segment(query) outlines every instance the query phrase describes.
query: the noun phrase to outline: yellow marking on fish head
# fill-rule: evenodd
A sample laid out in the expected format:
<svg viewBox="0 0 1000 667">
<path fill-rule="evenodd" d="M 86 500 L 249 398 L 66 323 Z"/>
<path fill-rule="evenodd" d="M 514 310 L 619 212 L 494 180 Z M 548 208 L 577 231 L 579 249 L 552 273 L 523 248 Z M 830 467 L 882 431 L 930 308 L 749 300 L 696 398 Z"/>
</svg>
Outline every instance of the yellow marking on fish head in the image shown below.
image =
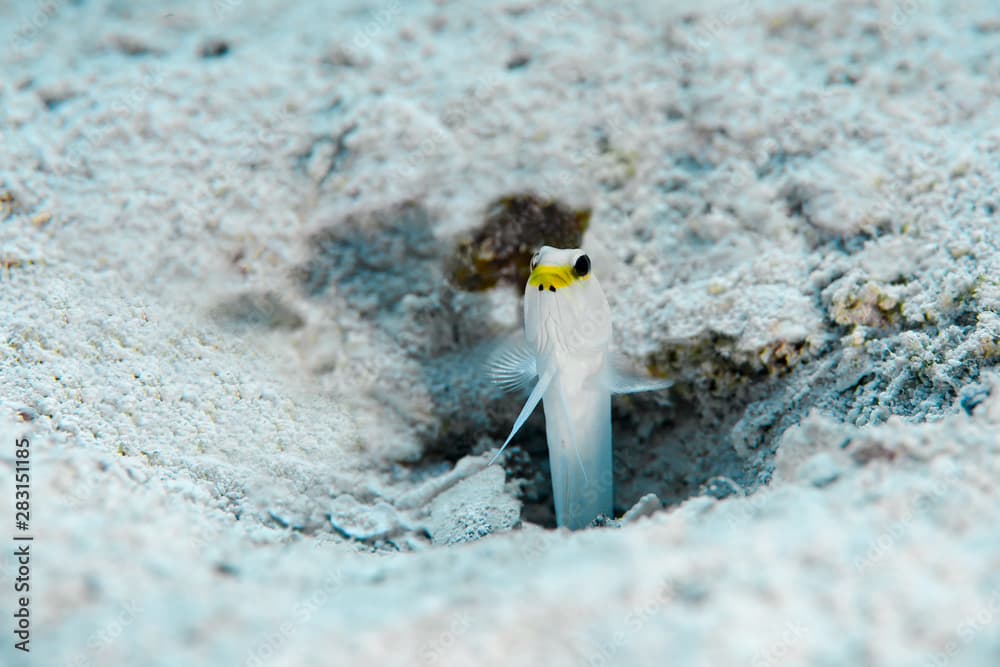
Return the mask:
<svg viewBox="0 0 1000 667">
<path fill-rule="evenodd" d="M 541 291 L 548 290 L 554 292 L 569 286 L 578 281 L 589 280 L 591 273 L 591 266 L 589 257 L 585 254 L 580 253 L 571 263 L 563 264 L 543 264 L 539 263 L 541 252 L 532 260 L 532 270 L 528 283 L 530 287 L 534 287 Z"/>
</svg>

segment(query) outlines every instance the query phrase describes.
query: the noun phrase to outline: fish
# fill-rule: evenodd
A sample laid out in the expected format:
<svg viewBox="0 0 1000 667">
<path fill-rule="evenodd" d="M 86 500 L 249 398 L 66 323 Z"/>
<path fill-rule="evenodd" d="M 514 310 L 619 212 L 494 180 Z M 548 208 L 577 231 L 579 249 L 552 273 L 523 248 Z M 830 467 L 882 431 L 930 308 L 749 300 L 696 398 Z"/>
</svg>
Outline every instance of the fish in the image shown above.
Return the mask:
<svg viewBox="0 0 1000 667">
<path fill-rule="evenodd" d="M 611 412 L 611 395 L 660 390 L 672 386 L 669 380 L 644 376 L 631 370 L 625 357 L 612 349 L 612 319 L 609 304 L 587 253 L 581 249 L 562 249 L 543 245 L 532 257 L 523 299 L 524 334 L 500 344 L 487 365 L 491 379 L 505 391 L 532 389 L 503 445 L 489 463 L 493 465 L 541 401 L 543 406 L 557 526 L 575 530 L 589 527 L 602 516 L 613 519 L 613 466 Z"/>
</svg>

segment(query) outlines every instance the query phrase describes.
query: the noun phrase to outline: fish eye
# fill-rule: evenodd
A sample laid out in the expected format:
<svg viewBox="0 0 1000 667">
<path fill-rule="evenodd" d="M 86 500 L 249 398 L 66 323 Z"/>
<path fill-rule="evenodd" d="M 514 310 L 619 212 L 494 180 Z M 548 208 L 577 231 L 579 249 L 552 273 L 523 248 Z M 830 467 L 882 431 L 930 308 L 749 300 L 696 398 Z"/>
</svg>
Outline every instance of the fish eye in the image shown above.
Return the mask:
<svg viewBox="0 0 1000 667">
<path fill-rule="evenodd" d="M 585 276 L 590 272 L 591 264 L 589 257 L 585 254 L 582 254 L 576 261 L 573 266 L 573 271 L 576 277 L 580 277 L 581 278 Z"/>
</svg>

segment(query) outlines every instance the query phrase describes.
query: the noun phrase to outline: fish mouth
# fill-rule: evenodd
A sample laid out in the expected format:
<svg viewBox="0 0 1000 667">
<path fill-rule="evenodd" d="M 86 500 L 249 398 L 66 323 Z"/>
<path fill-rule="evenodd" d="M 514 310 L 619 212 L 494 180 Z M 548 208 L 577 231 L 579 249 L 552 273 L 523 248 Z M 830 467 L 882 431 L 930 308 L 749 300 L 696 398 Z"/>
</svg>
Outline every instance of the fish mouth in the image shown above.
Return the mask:
<svg viewBox="0 0 1000 667">
<path fill-rule="evenodd" d="M 548 290 L 554 292 L 559 289 L 567 287 L 579 280 L 583 280 L 588 279 L 589 275 L 582 277 L 576 276 L 571 266 L 540 265 L 533 269 L 530 275 L 528 283 L 530 287 L 537 287 L 539 291 Z"/>
</svg>

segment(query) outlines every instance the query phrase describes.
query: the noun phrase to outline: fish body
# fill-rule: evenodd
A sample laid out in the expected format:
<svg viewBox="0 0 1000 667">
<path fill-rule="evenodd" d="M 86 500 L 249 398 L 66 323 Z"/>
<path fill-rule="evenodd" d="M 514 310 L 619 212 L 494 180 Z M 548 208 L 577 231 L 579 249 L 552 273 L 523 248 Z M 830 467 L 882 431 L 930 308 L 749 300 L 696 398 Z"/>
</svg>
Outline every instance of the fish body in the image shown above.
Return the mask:
<svg viewBox="0 0 1000 667">
<path fill-rule="evenodd" d="M 598 279 L 593 274 L 590 258 L 581 250 L 543 247 L 534 256 L 524 295 L 524 340 L 505 347 L 494 359 L 492 367 L 494 379 L 507 389 L 526 387 L 538 378 L 501 452 L 530 415 L 539 401 L 543 402 L 557 525 L 575 529 L 587 527 L 601 515 L 613 518 L 613 464 L 611 418 L 611 394 L 665 388 L 670 383 L 624 373 L 611 350 L 612 329 L 610 308 Z"/>
<path fill-rule="evenodd" d="M 557 376 L 543 398 L 553 494 L 557 525 L 577 529 L 586 527 L 600 515 L 613 517 L 613 465 L 611 421 L 611 393 L 604 387 L 590 387 L 578 376 L 568 374 Z"/>
</svg>

